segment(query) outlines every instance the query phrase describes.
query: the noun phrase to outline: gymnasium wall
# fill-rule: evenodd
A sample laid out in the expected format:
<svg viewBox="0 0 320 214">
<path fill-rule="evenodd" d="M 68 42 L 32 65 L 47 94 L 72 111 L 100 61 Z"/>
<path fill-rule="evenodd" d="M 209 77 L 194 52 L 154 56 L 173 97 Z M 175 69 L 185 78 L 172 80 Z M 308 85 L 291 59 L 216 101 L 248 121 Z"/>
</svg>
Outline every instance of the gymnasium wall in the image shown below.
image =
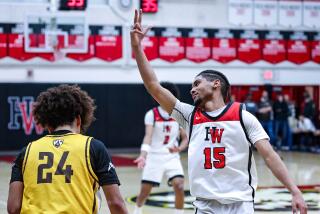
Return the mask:
<svg viewBox="0 0 320 214">
<path fill-rule="evenodd" d="M 95 100 L 97 107 L 95 115 L 97 119 L 88 130 L 87 134 L 103 141 L 108 148 L 136 148 L 140 146 L 144 133 L 144 116 L 147 110 L 157 105 L 148 94 L 142 84 L 80 84 L 81 88 L 87 91 Z M 19 150 L 29 142 L 38 138 L 46 133 L 38 126 L 34 122 L 31 112 L 31 107 L 37 96 L 40 92 L 50 87 L 58 85 L 58 84 L 22 84 L 0 84 L 0 119 L 0 134 L 1 138 L 0 145 L 0 152 Z M 181 92 L 181 100 L 191 103 L 191 96 L 189 95 L 190 85 L 179 85 Z"/>
</svg>

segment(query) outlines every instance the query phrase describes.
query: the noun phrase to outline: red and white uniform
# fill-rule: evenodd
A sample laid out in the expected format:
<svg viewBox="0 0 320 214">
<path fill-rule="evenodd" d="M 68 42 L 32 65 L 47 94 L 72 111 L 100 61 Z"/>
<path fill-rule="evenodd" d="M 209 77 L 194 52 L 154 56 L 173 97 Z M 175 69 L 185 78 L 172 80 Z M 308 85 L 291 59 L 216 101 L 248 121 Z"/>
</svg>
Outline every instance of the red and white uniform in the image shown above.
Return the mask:
<svg viewBox="0 0 320 214">
<path fill-rule="evenodd" d="M 178 140 L 180 132 L 180 127 L 179 125 L 174 119 L 170 117 L 168 113 L 164 111 L 161 107 L 156 107 L 147 112 L 145 118 L 145 125 L 153 125 L 153 129 L 151 145 L 151 149 L 149 153 L 161 153 L 170 154 L 168 148 L 171 148 L 175 146 L 178 146 Z"/>
<path fill-rule="evenodd" d="M 241 103 L 231 103 L 222 108 L 212 112 L 204 112 L 197 108 L 188 104 L 177 101 L 175 107 L 171 116 L 175 118 L 189 133 L 188 168 L 191 195 L 197 198 L 195 204 L 199 209 L 202 200 L 215 201 L 221 204 L 229 204 L 239 202 L 252 202 L 257 184 L 257 179 L 255 163 L 252 155 L 251 146 L 260 139 L 270 139 L 257 119 L 251 114 L 243 109 Z"/>
<path fill-rule="evenodd" d="M 178 141 L 180 133 L 180 126 L 174 119 L 170 117 L 168 113 L 164 111 L 161 107 L 156 107 L 146 113 L 145 118 L 145 125 L 152 125 L 153 127 L 152 137 L 151 144 L 151 148 L 147 156 L 146 162 L 146 166 L 144 168 L 142 178 L 143 182 L 151 183 L 156 186 L 160 184 L 164 173 L 165 174 L 169 182 L 176 177 L 183 177 L 184 174 L 180 159 L 179 153 L 170 153 L 168 149 L 179 145 Z"/>
</svg>

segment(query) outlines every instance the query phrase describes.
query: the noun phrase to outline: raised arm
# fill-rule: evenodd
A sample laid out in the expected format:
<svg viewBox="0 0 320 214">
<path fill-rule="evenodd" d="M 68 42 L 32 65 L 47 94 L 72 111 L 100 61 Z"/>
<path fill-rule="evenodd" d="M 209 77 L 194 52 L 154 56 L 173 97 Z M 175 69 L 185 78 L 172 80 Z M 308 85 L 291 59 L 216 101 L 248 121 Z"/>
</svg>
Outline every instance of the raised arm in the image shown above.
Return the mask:
<svg viewBox="0 0 320 214">
<path fill-rule="evenodd" d="M 269 142 L 266 140 L 260 140 L 255 143 L 255 147 L 256 147 L 259 153 L 264 159 L 268 167 L 281 183 L 291 192 L 292 196 L 292 205 L 293 213 L 297 213 L 298 209 L 299 210 L 301 214 L 306 214 L 307 212 L 307 206 L 302 196 L 302 194 L 298 188 L 290 177 L 287 169 L 285 165 L 278 155 L 273 149 Z"/>
<path fill-rule="evenodd" d="M 135 10 L 134 23 L 133 28 L 131 31 L 131 45 L 133 52 L 135 56 L 139 71 L 143 81 L 146 89 L 152 96 L 161 106 L 164 110 L 171 114 L 177 99 L 166 89 L 161 86 L 144 52 L 142 47 L 141 42 L 145 36 L 149 29 L 150 28 L 143 29 L 141 24 L 142 20 L 142 11 Z"/>
</svg>

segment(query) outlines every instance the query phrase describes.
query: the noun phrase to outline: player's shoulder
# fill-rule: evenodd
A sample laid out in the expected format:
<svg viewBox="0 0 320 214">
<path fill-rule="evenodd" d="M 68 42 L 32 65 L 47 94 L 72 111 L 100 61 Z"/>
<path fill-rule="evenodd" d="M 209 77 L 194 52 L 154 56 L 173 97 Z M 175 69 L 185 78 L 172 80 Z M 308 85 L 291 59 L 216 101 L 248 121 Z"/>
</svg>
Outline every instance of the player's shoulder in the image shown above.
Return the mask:
<svg viewBox="0 0 320 214">
<path fill-rule="evenodd" d="M 104 143 L 102 143 L 104 142 L 100 140 L 95 138 L 92 138 L 91 141 L 90 147 L 93 148 L 101 149 L 105 149 L 106 147 Z"/>
<path fill-rule="evenodd" d="M 249 126 L 253 126 L 255 127 L 260 124 L 260 123 L 257 118 L 253 114 L 248 111 L 244 109 L 241 111 L 242 117 L 241 115 L 242 119 L 242 120 L 244 124 L 247 128 Z"/>
<path fill-rule="evenodd" d="M 156 107 L 150 109 L 146 112 L 146 116 L 148 114 L 153 114 L 154 110 Z"/>
</svg>

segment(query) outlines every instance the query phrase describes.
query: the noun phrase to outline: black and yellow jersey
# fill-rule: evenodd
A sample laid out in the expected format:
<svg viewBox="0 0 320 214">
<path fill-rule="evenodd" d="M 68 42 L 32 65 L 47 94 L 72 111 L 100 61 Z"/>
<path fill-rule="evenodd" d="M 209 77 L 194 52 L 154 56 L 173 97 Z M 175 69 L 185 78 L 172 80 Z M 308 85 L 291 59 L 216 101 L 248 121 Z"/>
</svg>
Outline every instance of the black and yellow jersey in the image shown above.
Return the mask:
<svg viewBox="0 0 320 214">
<path fill-rule="evenodd" d="M 18 157 L 13 167 L 11 181 L 22 181 L 24 185 L 23 197 L 21 213 L 75 213 L 79 214 L 90 213 L 97 213 L 98 203 L 96 195 L 99 186 L 111 184 L 120 184 L 116 173 L 105 147 L 102 142 L 96 140 L 91 137 L 73 133 L 66 131 L 60 131 L 45 136 L 31 143 L 21 153 Z"/>
</svg>

